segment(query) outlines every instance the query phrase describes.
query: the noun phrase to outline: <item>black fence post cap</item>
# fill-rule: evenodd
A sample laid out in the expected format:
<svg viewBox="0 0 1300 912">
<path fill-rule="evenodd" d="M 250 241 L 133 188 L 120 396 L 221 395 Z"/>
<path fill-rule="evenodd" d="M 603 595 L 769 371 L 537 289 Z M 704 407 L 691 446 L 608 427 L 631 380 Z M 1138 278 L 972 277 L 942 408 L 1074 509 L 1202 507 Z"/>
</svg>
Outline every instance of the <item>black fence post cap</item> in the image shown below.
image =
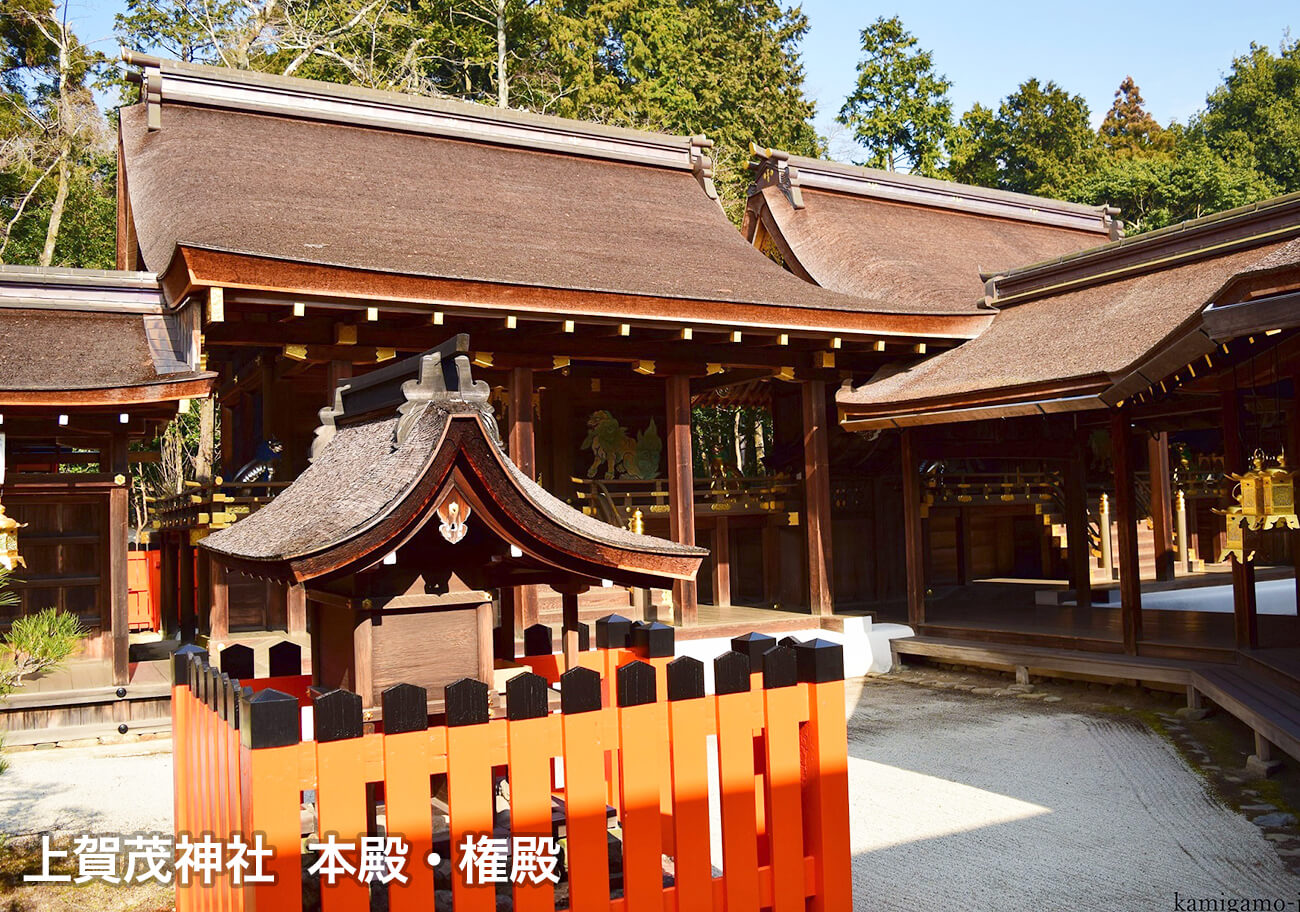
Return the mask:
<svg viewBox="0 0 1300 912">
<path fill-rule="evenodd" d="M 751 671 L 759 671 L 762 666 L 761 661 L 764 654 L 777 646 L 777 641 L 771 636 L 756 632 L 752 632 L 735 637 L 731 640 L 731 647 L 733 651 L 744 655 L 749 659 Z"/>
<path fill-rule="evenodd" d="M 405 683 L 398 683 L 384 690 L 381 695 L 382 715 L 384 734 L 392 734 L 428 730 L 428 703 L 427 690 L 422 687 Z"/>
<path fill-rule="evenodd" d="M 445 686 L 444 693 L 446 720 L 448 727 L 455 727 L 487 723 L 490 717 L 488 685 L 476 679 L 465 677 Z"/>
<path fill-rule="evenodd" d="M 206 660 L 208 655 L 207 651 L 192 644 L 187 644 L 180 647 L 172 653 L 172 663 L 173 685 L 188 685 L 191 680 L 189 668 L 191 657 L 197 656 Z"/>
<path fill-rule="evenodd" d="M 795 646 L 798 680 L 807 683 L 822 683 L 844 679 L 844 663 L 843 648 L 841 644 L 817 638 Z"/>
<path fill-rule="evenodd" d="M 638 660 L 619 667 L 616 672 L 617 698 L 619 707 L 631 707 L 653 703 L 656 699 L 656 675 L 653 666 Z"/>
<path fill-rule="evenodd" d="M 791 687 L 797 683 L 796 657 L 793 649 L 786 646 L 779 646 L 763 654 L 763 685 L 765 689 Z"/>
<path fill-rule="evenodd" d="M 534 624 L 524 630 L 524 656 L 531 656 L 550 655 L 554 653 L 554 648 L 552 632 L 548 626 L 540 624 Z"/>
<path fill-rule="evenodd" d="M 690 656 L 681 656 L 668 663 L 666 669 L 668 700 L 674 701 L 698 698 L 705 696 L 705 679 L 703 662 Z"/>
<path fill-rule="evenodd" d="M 638 625 L 632 629 L 632 646 L 639 650 L 643 650 L 648 658 L 659 658 L 673 656 L 675 652 L 675 631 L 673 627 L 657 622 L 651 622 Z"/>
<path fill-rule="evenodd" d="M 301 660 L 302 650 L 300 645 L 291 641 L 285 640 L 272 645 L 268 650 L 269 666 L 269 676 L 276 677 L 295 676 L 301 674 Z"/>
<path fill-rule="evenodd" d="M 561 709 L 564 714 L 573 714 L 595 711 L 602 709 L 601 678 L 599 673 L 592 669 L 581 667 L 573 667 L 560 676 Z"/>
<path fill-rule="evenodd" d="M 506 700 L 507 718 L 512 721 L 544 717 L 549 714 L 549 688 L 545 678 L 532 672 L 525 672 L 511 677 L 506 683 Z"/>
<path fill-rule="evenodd" d="M 715 693 L 719 695 L 747 692 L 750 690 L 750 661 L 746 655 L 733 650 L 718 656 L 714 661 L 714 679 Z"/>
<path fill-rule="evenodd" d="M 362 701 L 360 695 L 341 689 L 336 689 L 313 697 L 313 708 L 314 737 L 317 742 L 328 742 L 358 737 L 362 736 Z"/>
<path fill-rule="evenodd" d="M 628 646 L 631 635 L 632 621 L 626 617 L 616 614 L 611 614 L 595 620 L 597 648 L 607 649 L 614 648 L 624 648 Z"/>
<path fill-rule="evenodd" d="M 246 645 L 236 643 L 226 647 L 219 652 L 218 659 L 221 670 L 233 677 L 248 679 L 255 677 L 254 670 L 254 652 L 252 648 Z"/>
<path fill-rule="evenodd" d="M 270 688 L 248 695 L 240 707 L 240 721 L 241 743 L 247 748 L 256 749 L 290 746 L 300 742 L 301 725 L 298 701 L 292 696 Z"/>
</svg>

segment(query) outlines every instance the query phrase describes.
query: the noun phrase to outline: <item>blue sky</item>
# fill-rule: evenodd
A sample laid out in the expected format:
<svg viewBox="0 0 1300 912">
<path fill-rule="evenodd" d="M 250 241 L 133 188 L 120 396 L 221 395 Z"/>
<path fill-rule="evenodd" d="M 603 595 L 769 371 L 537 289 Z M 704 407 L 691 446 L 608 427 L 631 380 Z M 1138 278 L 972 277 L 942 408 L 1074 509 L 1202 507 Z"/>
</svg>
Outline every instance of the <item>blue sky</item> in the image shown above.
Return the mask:
<svg viewBox="0 0 1300 912">
<path fill-rule="evenodd" d="M 1004 0 L 997 3 L 945 0 L 887 6 L 834 0 L 805 0 L 802 6 L 812 25 L 802 47 L 809 94 L 818 102 L 817 127 L 824 135 L 833 129 L 833 118 L 855 81 L 859 30 L 878 16 L 899 15 L 924 47 L 934 52 L 936 67 L 951 80 L 954 106 L 959 113 L 977 101 L 993 106 L 1027 78 L 1051 79 L 1087 99 L 1097 123 L 1111 103 L 1114 90 L 1125 75 L 1133 75 L 1157 120 L 1185 119 L 1201 107 L 1207 92 L 1219 82 L 1234 57 L 1247 51 L 1252 40 L 1275 48 L 1290 27 L 1300 32 L 1300 3 L 1268 0 L 1238 0 L 1228 3 L 1196 0 L 1156 3 L 1108 0 L 1069 4 Z M 101 40 L 100 49 L 113 51 L 112 20 L 123 4 L 114 0 L 71 0 L 71 16 L 85 41 Z"/>
</svg>

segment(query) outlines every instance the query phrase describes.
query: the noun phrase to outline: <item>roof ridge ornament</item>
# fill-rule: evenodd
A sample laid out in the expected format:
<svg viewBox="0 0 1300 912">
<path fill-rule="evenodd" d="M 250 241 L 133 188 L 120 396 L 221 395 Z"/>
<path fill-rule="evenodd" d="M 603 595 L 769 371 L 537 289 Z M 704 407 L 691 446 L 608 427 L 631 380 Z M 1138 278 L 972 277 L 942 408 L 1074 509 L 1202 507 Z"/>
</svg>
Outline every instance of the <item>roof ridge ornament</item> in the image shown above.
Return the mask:
<svg viewBox="0 0 1300 912">
<path fill-rule="evenodd" d="M 704 190 L 707 197 L 721 204 L 713 179 L 714 175 L 714 162 L 709 152 L 714 146 L 714 142 L 703 135 L 690 136 L 690 149 L 689 153 L 692 170 Z"/>
<path fill-rule="evenodd" d="M 308 461 L 313 463 L 320 453 L 337 434 L 336 419 L 345 414 L 345 408 L 343 402 L 343 395 L 351 387 L 347 384 L 340 384 L 335 388 L 333 405 L 321 408 L 318 412 L 318 418 L 320 423 L 315 430 Z"/>
<path fill-rule="evenodd" d="M 801 189 L 799 171 L 789 162 L 790 154 L 782 150 L 759 146 L 751 141 L 750 152 L 757 160 L 750 163 L 750 167 L 755 173 L 755 192 L 765 177 L 781 190 L 796 211 L 805 207 Z"/>
<path fill-rule="evenodd" d="M 402 446 L 410 432 L 431 403 L 446 406 L 467 406 L 478 413 L 490 435 L 497 443 L 501 443 L 498 427 L 489 401 L 490 387 L 486 381 L 472 379 L 470 361 L 468 355 L 458 354 L 454 356 L 453 363 L 456 374 L 456 388 L 448 389 L 440 351 L 434 350 L 420 356 L 418 378 L 404 382 L 400 387 L 405 400 L 398 408 L 399 419 L 395 436 L 395 446 Z"/>
</svg>

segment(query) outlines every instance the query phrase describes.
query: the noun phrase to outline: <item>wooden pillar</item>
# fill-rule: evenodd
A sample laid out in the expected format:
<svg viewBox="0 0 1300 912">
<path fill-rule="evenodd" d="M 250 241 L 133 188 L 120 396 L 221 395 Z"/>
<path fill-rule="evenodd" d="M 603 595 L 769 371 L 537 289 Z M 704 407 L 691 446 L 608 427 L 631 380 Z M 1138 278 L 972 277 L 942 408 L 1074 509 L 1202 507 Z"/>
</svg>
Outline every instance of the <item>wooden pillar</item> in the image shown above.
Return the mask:
<svg viewBox="0 0 1300 912">
<path fill-rule="evenodd" d="M 307 601 L 305 585 L 299 584 L 293 584 L 288 587 L 286 595 L 286 603 L 287 631 L 290 635 L 307 633 Z"/>
<path fill-rule="evenodd" d="M 720 607 L 729 607 L 731 603 L 731 580 L 729 518 L 720 515 L 716 520 L 713 536 L 713 551 L 712 555 L 714 574 L 713 584 L 714 594 L 714 604 Z"/>
<path fill-rule="evenodd" d="M 578 593 L 574 591 L 562 591 L 561 595 L 562 603 L 562 630 L 576 629 L 579 623 L 579 616 Z"/>
<path fill-rule="evenodd" d="M 1075 447 L 1075 455 L 1068 460 L 1065 467 L 1065 491 L 1067 544 L 1071 587 L 1075 589 L 1077 608 L 1084 609 L 1091 608 L 1091 563 L 1086 494 L 1086 465 L 1083 458 L 1083 449 L 1081 445 Z"/>
<path fill-rule="evenodd" d="M 1287 403 L 1286 416 L 1286 454 L 1288 467 L 1293 471 L 1300 465 L 1300 371 L 1291 376 L 1291 396 Z M 1290 532 L 1290 540 L 1295 580 L 1297 616 L 1300 616 L 1300 529 Z"/>
<path fill-rule="evenodd" d="M 129 682 L 129 603 L 128 562 L 129 488 L 126 484 L 113 486 L 109 492 L 109 537 L 108 546 L 110 621 L 113 679 L 114 684 L 120 686 Z"/>
<path fill-rule="evenodd" d="M 187 530 L 177 537 L 179 542 L 178 555 L 178 581 L 179 597 L 178 602 L 180 618 L 180 629 L 182 642 L 193 643 L 196 635 L 194 547 L 190 542 Z"/>
<path fill-rule="evenodd" d="M 511 370 L 510 385 L 508 448 L 511 459 L 520 470 L 531 479 L 536 479 L 536 466 L 533 418 L 533 370 L 526 368 L 515 368 Z M 538 621 L 538 592 L 536 586 L 520 586 L 515 588 L 513 603 L 518 608 L 520 625 L 525 629 Z"/>
<path fill-rule="evenodd" d="M 1163 431 L 1149 438 L 1148 448 L 1150 476 L 1151 510 L 1155 551 L 1155 563 L 1156 579 L 1165 581 L 1172 580 L 1175 575 L 1175 554 L 1173 549 L 1172 532 L 1173 518 L 1168 438 L 1168 433 Z"/>
<path fill-rule="evenodd" d="M 1112 458 L 1115 476 L 1115 511 L 1118 530 L 1118 553 L 1114 556 L 1119 575 L 1121 602 L 1121 621 L 1124 649 L 1126 653 L 1135 655 L 1142 635 L 1140 570 L 1137 533 L 1136 499 L 1134 483 L 1133 446 L 1128 413 L 1122 409 L 1113 409 L 1111 415 L 1111 436 Z"/>
<path fill-rule="evenodd" d="M 101 454 L 106 458 L 108 470 L 123 480 L 109 490 L 107 559 L 109 567 L 108 579 L 109 624 L 114 680 L 115 685 L 126 685 L 129 675 L 129 623 L 128 541 L 129 535 L 129 442 L 125 432 L 112 433 L 106 453 Z"/>
<path fill-rule="evenodd" d="M 160 602 L 163 630 L 167 637 L 178 636 L 180 627 L 178 573 L 178 551 L 177 534 L 163 532 L 159 538 L 160 560 L 160 581 L 161 585 Z"/>
<path fill-rule="evenodd" d="M 196 630 L 201 633 L 205 633 L 211 636 L 213 621 L 212 615 L 213 605 L 212 576 L 213 568 L 211 560 L 207 552 L 196 548 Z"/>
<path fill-rule="evenodd" d="M 973 543 L 971 527 L 970 510 L 965 507 L 959 507 L 956 519 L 956 544 L 957 580 L 959 585 L 967 585 L 971 581 L 972 563 L 972 547 Z"/>
<path fill-rule="evenodd" d="M 695 545 L 693 450 L 691 434 L 691 409 L 689 377 L 678 374 L 668 375 L 666 384 L 667 446 L 670 534 L 673 541 L 689 545 Z M 683 627 L 697 623 L 698 609 L 696 583 L 692 580 L 676 580 L 673 584 L 674 621 Z"/>
<path fill-rule="evenodd" d="M 808 556 L 809 606 L 813 615 L 829 615 L 833 613 L 832 519 L 831 511 L 829 454 L 825 382 L 820 380 L 804 381 L 801 387 L 804 440 L 804 478 L 805 530 Z"/>
<path fill-rule="evenodd" d="M 209 649 L 212 650 L 216 644 L 224 644 L 229 637 L 229 585 L 227 568 L 222 565 L 207 552 L 201 552 L 199 560 L 207 569 L 209 616 Z"/>
<path fill-rule="evenodd" d="M 764 525 L 761 532 L 763 602 L 765 607 L 775 607 L 780 601 L 780 530 L 773 520 L 769 519 Z"/>
<path fill-rule="evenodd" d="M 1232 578 L 1234 605 L 1234 628 L 1235 644 L 1240 650 L 1259 647 L 1254 565 L 1232 558 Z M 1241 433 L 1241 400 L 1237 389 L 1223 389 L 1220 397 L 1221 417 L 1224 439 L 1225 471 L 1242 473 L 1247 468 Z"/>
<path fill-rule="evenodd" d="M 901 459 L 903 516 L 906 568 L 908 623 L 915 628 L 925 623 L 925 598 L 924 559 L 921 523 L 921 497 L 918 459 L 915 450 L 912 428 L 904 428 L 901 432 Z"/>
<path fill-rule="evenodd" d="M 503 586 L 500 590 L 499 613 L 499 623 L 494 633 L 495 658 L 513 660 L 516 655 L 516 636 L 518 608 L 516 594 L 522 587 Z"/>
</svg>

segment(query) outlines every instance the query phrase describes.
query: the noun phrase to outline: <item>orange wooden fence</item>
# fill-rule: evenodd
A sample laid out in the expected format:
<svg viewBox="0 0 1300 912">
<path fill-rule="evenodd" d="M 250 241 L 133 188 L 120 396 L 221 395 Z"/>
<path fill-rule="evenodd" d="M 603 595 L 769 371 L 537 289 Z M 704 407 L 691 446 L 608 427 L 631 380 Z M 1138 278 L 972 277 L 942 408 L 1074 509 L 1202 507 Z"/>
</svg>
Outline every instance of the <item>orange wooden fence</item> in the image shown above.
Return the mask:
<svg viewBox="0 0 1300 912">
<path fill-rule="evenodd" d="M 228 871 L 211 882 L 177 886 L 177 910 L 367 910 L 376 891 L 385 890 L 392 912 L 432 909 L 435 890 L 448 889 L 457 912 L 497 911 L 498 885 L 469 885 L 461 871 L 465 837 L 554 837 L 561 848 L 559 884 L 524 882 L 499 887 L 517 909 L 628 912 L 701 909 L 847 912 L 851 907 L 845 706 L 842 647 L 818 639 L 802 643 L 749 634 L 714 661 L 714 693 L 706 694 L 704 666 L 694 658 L 655 655 L 671 644 L 671 629 L 614 618 L 597 622 L 597 648 L 579 653 L 561 674 L 562 657 L 529 656 L 547 675 L 525 672 L 509 680 L 503 706 L 493 706 L 486 684 L 465 678 L 445 688 L 445 714 L 429 718 L 425 689 L 400 683 L 383 693 L 381 722 L 364 722 L 360 697 L 345 690 L 306 693 L 306 676 L 286 674 L 292 655 L 281 652 L 274 689 L 252 675 L 251 652 L 223 651 L 219 672 L 195 646 L 176 652 L 173 697 L 177 835 L 261 836 L 274 853 L 262 867 L 276 882 L 236 885 Z M 351 845 L 368 836 L 399 836 L 406 844 L 404 883 L 368 884 L 348 876 L 329 886 L 306 874 L 303 843 L 332 835 Z M 301 741 L 302 708 L 312 705 L 313 738 Z M 316 833 L 303 840 L 304 806 L 314 807 Z M 429 865 L 430 851 L 451 859 L 450 868 Z M 720 844 L 720 873 L 710 861 L 714 842 Z"/>
</svg>

